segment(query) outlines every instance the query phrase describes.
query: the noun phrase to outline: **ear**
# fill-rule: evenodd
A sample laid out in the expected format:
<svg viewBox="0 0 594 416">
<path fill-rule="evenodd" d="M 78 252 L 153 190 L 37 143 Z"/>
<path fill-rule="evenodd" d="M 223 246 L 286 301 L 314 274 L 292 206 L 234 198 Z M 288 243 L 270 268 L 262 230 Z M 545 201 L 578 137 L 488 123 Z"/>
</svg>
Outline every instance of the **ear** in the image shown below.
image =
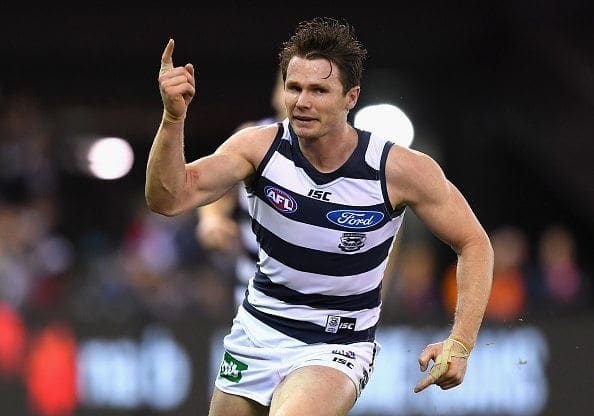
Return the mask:
<svg viewBox="0 0 594 416">
<path fill-rule="evenodd" d="M 360 92 L 360 86 L 354 86 L 347 92 L 346 97 L 346 110 L 350 110 L 355 107 L 356 104 L 358 100 Z"/>
</svg>

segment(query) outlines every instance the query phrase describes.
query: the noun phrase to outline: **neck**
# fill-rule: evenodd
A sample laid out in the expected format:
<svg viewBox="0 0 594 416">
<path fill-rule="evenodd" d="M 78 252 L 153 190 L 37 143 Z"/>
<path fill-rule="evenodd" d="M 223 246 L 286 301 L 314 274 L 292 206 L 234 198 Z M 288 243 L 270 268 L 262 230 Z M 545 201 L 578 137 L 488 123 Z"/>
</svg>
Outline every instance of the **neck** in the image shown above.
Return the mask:
<svg viewBox="0 0 594 416">
<path fill-rule="evenodd" d="M 314 139 L 298 139 L 299 148 L 307 160 L 319 171 L 323 173 L 329 173 L 334 171 L 341 167 L 348 159 L 356 148 L 358 141 L 357 132 L 347 123 L 345 129 L 339 134 L 327 135 Z"/>
</svg>

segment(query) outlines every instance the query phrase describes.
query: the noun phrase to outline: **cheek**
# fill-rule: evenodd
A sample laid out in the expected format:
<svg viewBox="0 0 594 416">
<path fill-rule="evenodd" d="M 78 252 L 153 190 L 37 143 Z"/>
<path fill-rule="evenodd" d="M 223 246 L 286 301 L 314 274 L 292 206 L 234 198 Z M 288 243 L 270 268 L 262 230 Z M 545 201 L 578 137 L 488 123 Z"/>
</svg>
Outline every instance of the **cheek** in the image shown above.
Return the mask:
<svg viewBox="0 0 594 416">
<path fill-rule="evenodd" d="M 329 114 L 331 114 L 334 116 L 338 117 L 340 116 L 345 112 L 346 106 L 343 102 L 338 102 L 334 100 L 327 100 L 322 103 L 324 111 Z"/>
<path fill-rule="evenodd" d="M 287 107 L 291 107 L 295 105 L 296 101 L 297 101 L 298 95 L 290 93 L 285 93 L 283 97 L 283 102 Z"/>
</svg>

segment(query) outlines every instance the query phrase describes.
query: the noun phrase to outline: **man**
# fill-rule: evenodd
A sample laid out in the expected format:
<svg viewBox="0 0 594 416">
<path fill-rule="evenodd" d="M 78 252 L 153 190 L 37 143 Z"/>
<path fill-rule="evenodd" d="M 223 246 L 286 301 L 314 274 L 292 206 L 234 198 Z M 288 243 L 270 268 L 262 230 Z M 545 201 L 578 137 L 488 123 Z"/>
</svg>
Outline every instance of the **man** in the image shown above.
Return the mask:
<svg viewBox="0 0 594 416">
<path fill-rule="evenodd" d="M 324 17 L 300 23 L 279 54 L 288 118 L 281 123 L 243 129 L 233 134 L 212 154 L 186 164 L 183 149 L 184 120 L 195 90 L 193 65 L 172 66 L 173 40 L 168 43 L 163 53 L 159 82 L 164 108 L 163 118 L 152 145 L 147 166 L 146 198 L 150 209 L 169 217 L 216 200 L 242 180 L 249 191 L 252 226 L 260 247 L 257 268 L 225 342 L 225 353 L 210 408 L 210 416 L 301 415 L 347 415 L 369 378 L 379 346 L 374 339 L 381 306 L 380 294 L 382 273 L 406 207 L 412 209 L 437 237 L 449 244 L 458 255 L 458 303 L 451 334 L 446 340 L 426 346 L 418 360 L 423 372 L 431 360 L 435 361 L 429 374 L 414 387 L 417 393 L 433 383 L 446 390 L 462 383 L 469 353 L 476 341 L 490 291 L 493 257 L 489 238 L 460 192 L 447 180 L 438 164 L 426 155 L 395 145 L 384 139 L 352 127 L 347 121 L 347 114 L 358 102 L 365 51 L 349 24 Z"/>
</svg>

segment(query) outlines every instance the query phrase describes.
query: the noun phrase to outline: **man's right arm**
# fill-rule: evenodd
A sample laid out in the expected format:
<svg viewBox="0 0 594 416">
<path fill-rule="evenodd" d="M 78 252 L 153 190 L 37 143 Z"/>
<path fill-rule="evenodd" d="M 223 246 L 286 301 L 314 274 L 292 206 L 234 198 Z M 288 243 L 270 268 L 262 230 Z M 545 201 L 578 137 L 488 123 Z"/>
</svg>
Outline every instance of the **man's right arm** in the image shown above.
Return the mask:
<svg viewBox="0 0 594 416">
<path fill-rule="evenodd" d="M 150 150 L 147 166 L 145 189 L 145 197 L 150 208 L 155 211 L 167 215 L 173 215 L 172 207 L 177 205 L 173 202 L 185 184 L 185 157 L 183 151 L 184 122 L 188 107 L 195 94 L 195 84 L 194 69 L 191 63 L 181 67 L 174 67 L 172 58 L 174 46 L 174 41 L 170 38 L 162 54 L 158 80 L 160 92 L 163 104 L 163 116 L 159 127 Z"/>
</svg>

